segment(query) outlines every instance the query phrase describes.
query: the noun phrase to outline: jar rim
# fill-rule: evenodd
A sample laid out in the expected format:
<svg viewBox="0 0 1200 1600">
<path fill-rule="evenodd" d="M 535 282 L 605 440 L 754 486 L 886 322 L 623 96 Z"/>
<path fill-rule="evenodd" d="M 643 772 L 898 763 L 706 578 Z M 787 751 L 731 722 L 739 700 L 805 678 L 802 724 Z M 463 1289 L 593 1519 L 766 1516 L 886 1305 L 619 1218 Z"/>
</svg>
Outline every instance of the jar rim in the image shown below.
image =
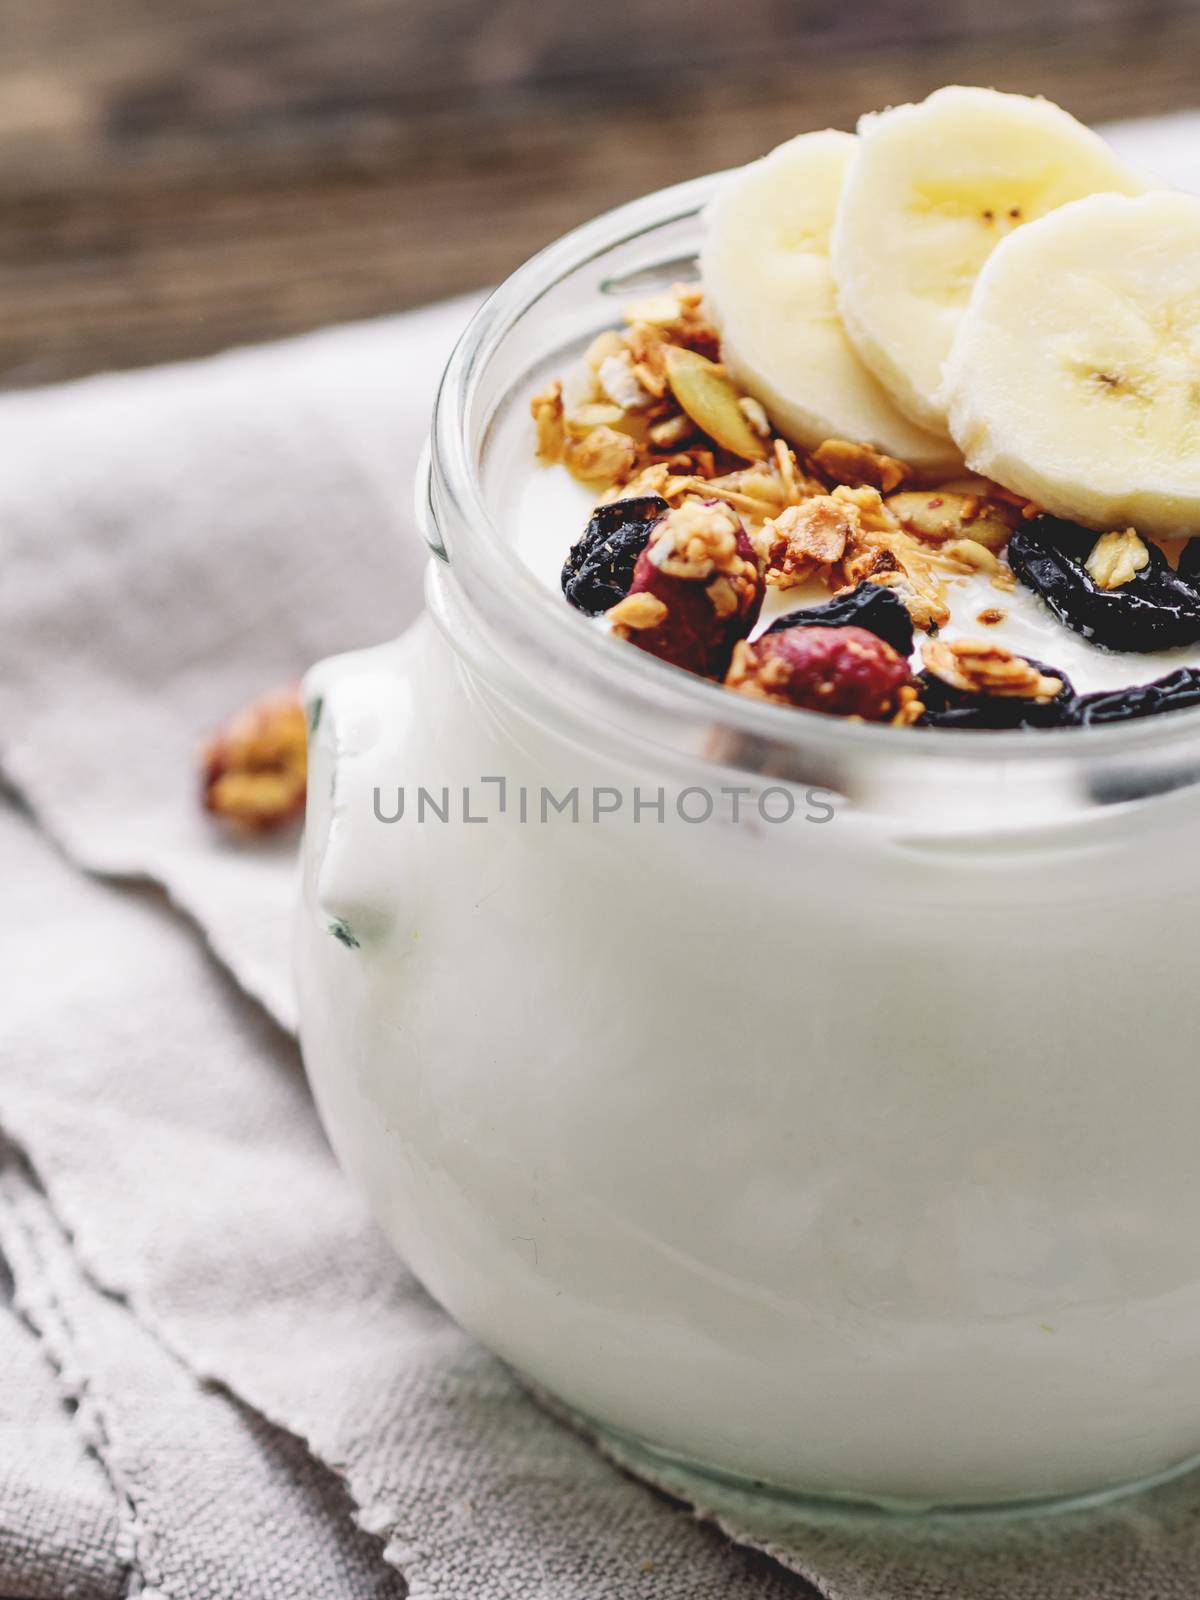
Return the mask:
<svg viewBox="0 0 1200 1600">
<path fill-rule="evenodd" d="M 595 217 L 549 244 L 512 273 L 476 311 L 449 357 L 434 404 L 428 483 L 417 485 L 433 527 L 426 535 L 474 609 L 486 598 L 502 604 L 508 628 L 533 637 L 556 659 L 569 659 L 594 678 L 598 690 L 626 714 L 648 713 L 676 718 L 681 734 L 719 727 L 777 755 L 842 764 L 888 757 L 917 758 L 938 767 L 974 768 L 1018 765 L 1027 772 L 1062 767 L 1064 762 L 1144 757 L 1200 744 L 1200 708 L 1101 726 L 1030 731 L 903 728 L 846 720 L 728 693 L 718 684 L 684 672 L 641 651 L 616 649 L 602 631 L 588 626 L 533 572 L 503 535 L 490 510 L 473 439 L 486 437 L 488 420 L 475 417 L 480 381 L 507 335 L 563 279 L 656 229 L 697 219 L 725 174 L 714 173 L 654 192 Z M 1149 794 L 1200 782 L 1200 766 L 1149 789 Z M 441 535 L 447 524 L 454 528 L 449 556 Z"/>
</svg>

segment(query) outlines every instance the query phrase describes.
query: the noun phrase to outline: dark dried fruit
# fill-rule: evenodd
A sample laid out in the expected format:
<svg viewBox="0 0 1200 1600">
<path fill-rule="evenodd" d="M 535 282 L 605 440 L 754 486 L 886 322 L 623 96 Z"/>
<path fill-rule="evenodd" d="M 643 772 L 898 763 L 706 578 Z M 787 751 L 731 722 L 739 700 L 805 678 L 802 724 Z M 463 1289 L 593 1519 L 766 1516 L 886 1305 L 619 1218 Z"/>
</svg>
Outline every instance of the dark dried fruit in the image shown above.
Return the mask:
<svg viewBox="0 0 1200 1600">
<path fill-rule="evenodd" d="M 1200 668 L 1185 667 L 1147 684 L 1132 686 L 1112 691 L 1101 691 L 1078 697 L 1074 702 L 1071 720 L 1079 725 L 1102 725 L 1150 716 L 1200 705 Z"/>
<path fill-rule="evenodd" d="M 597 508 L 580 538 L 573 546 L 563 566 L 561 581 L 564 594 L 570 603 L 590 615 L 598 615 L 609 609 L 629 592 L 637 559 L 646 544 L 652 524 L 668 510 L 667 501 L 652 495 L 609 502 Z"/>
<path fill-rule="evenodd" d="M 1200 588 L 1200 537 L 1192 537 L 1184 544 L 1178 564 L 1178 574 L 1186 581 Z"/>
<path fill-rule="evenodd" d="M 913 696 L 908 661 L 874 633 L 858 627 L 798 627 L 767 633 L 754 642 L 739 644 L 725 684 L 741 694 L 834 715 L 853 716 L 876 722 L 892 720 Z"/>
<path fill-rule="evenodd" d="M 1148 544 L 1149 563 L 1129 581 L 1110 591 L 1099 588 L 1084 567 L 1099 535 L 1057 518 L 1041 517 L 1023 523 L 1013 534 L 1008 546 L 1008 561 L 1021 581 L 1041 596 L 1061 621 L 1099 647 L 1115 651 L 1149 652 L 1200 642 L 1200 584 L 1173 570 L 1157 545 Z"/>
<path fill-rule="evenodd" d="M 954 687 L 932 673 L 923 670 L 918 677 L 919 696 L 926 708 L 920 725 L 941 728 L 999 730 L 1058 727 L 1073 724 L 1075 698 L 1071 682 L 1060 669 L 1027 657 L 1028 664 L 1046 676 L 1061 680 L 1063 688 L 1052 701 L 1038 701 L 996 694 L 968 693 Z"/>
<path fill-rule="evenodd" d="M 908 609 L 893 591 L 865 580 L 852 590 L 837 596 L 824 604 L 791 612 L 775 621 L 766 632 L 772 634 L 796 627 L 836 627 L 853 626 L 865 629 L 886 642 L 900 655 L 906 658 L 912 654 L 914 643 L 913 627 Z"/>
<path fill-rule="evenodd" d="M 764 582 L 756 553 L 737 514 L 723 503 L 686 500 L 654 524 L 650 541 L 637 558 L 628 595 L 609 612 L 614 633 L 658 658 L 702 676 L 719 679 L 725 675 L 735 645 L 749 634 L 761 610 Z"/>
</svg>

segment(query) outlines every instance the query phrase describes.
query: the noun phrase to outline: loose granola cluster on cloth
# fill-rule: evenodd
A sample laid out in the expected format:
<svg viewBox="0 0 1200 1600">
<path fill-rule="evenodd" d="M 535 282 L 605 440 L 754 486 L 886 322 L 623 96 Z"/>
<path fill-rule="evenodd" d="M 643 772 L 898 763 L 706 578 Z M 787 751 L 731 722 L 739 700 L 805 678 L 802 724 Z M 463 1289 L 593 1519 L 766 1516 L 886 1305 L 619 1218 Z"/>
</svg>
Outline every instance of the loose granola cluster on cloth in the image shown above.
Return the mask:
<svg viewBox="0 0 1200 1600">
<path fill-rule="evenodd" d="M 538 459 L 563 466 L 599 495 L 598 512 L 564 568 L 564 588 L 571 602 L 593 612 L 579 574 L 602 577 L 624 595 L 606 610 L 616 635 L 673 663 L 725 683 L 730 689 L 842 715 L 909 725 L 922 720 L 921 679 L 899 671 L 900 655 L 868 628 L 842 629 L 864 637 L 834 642 L 747 646 L 765 588 L 782 590 L 818 582 L 836 597 L 868 584 L 891 591 L 919 631 L 933 635 L 951 619 L 946 587 L 955 577 L 983 573 L 1000 593 L 1012 592 L 1016 579 L 1003 554 L 1014 530 L 1039 509 L 985 480 L 969 477 L 930 487 L 907 464 L 854 441 L 831 439 L 807 454 L 774 433 L 762 405 L 735 385 L 720 363 L 718 334 L 705 315 L 700 289 L 684 286 L 629 308 L 625 328 L 603 332 L 587 350 L 581 391 L 568 401 L 562 381 L 551 382 L 531 401 Z M 966 643 L 989 668 L 971 673 L 969 693 L 1045 697 L 1047 678 L 995 642 Z M 874 674 L 872 690 L 838 691 L 832 680 L 852 667 L 859 680 Z M 1106 570 L 1121 570 L 1135 559 L 1125 545 L 1106 558 Z M 937 653 L 925 668 L 946 682 L 947 656 Z M 1003 619 L 1001 608 L 989 608 L 986 622 Z M 959 669 L 954 681 L 966 688 L 967 674 Z M 618 542 L 626 564 L 618 574 Z M 729 565 L 737 567 L 737 597 Z"/>
<path fill-rule="evenodd" d="M 300 816 L 304 808 L 307 774 L 307 725 L 297 690 L 288 688 L 274 692 L 240 710 L 226 727 L 207 742 L 202 753 L 202 780 L 204 808 L 237 831 L 249 834 L 274 830 Z"/>
</svg>

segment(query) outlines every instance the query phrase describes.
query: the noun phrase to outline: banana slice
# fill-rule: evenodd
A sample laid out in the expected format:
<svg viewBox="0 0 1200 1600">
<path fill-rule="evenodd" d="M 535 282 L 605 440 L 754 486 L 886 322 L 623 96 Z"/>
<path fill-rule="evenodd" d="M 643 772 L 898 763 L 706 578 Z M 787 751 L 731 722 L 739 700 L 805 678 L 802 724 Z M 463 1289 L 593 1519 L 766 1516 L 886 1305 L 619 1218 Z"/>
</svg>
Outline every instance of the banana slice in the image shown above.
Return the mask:
<svg viewBox="0 0 1200 1600">
<path fill-rule="evenodd" d="M 722 334 L 722 359 L 731 375 L 764 405 L 777 428 L 793 442 L 810 449 L 833 437 L 870 445 L 922 469 L 942 469 L 958 461 L 947 436 L 932 436 L 901 415 L 849 345 L 838 317 L 828 256 L 830 230 L 843 180 L 857 148 L 856 136 L 832 130 L 801 135 L 731 177 L 709 209 L 701 266 L 707 306 Z"/>
<path fill-rule="evenodd" d="M 1074 202 L 1003 241 L 984 267 L 947 361 L 945 393 L 953 432 L 972 467 L 1066 519 L 1106 531 L 1134 526 L 1143 534 L 1166 536 L 1200 532 L 1200 197 L 1160 191 L 1136 198 L 1102 194 Z"/>
<path fill-rule="evenodd" d="M 946 415 L 939 398 L 943 364 L 976 277 L 992 250 L 1007 234 L 1063 204 L 1098 191 L 1141 193 L 1150 185 L 1125 167 L 1098 136 L 1051 102 L 979 88 L 946 87 L 919 104 L 896 107 L 860 120 L 860 152 L 844 186 L 833 232 L 832 261 L 842 319 L 859 354 L 907 414 L 928 429 L 946 430 Z"/>
</svg>

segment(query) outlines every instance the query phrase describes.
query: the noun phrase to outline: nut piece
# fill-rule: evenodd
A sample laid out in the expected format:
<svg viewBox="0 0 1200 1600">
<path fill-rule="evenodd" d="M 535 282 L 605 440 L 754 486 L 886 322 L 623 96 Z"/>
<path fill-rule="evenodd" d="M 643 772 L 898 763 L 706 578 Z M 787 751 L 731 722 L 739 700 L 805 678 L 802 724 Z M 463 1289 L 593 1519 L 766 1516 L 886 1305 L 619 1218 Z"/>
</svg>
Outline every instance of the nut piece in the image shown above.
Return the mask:
<svg viewBox="0 0 1200 1600">
<path fill-rule="evenodd" d="M 1149 564 L 1149 551 L 1135 529 L 1131 527 L 1122 532 L 1108 532 L 1099 537 L 1085 563 L 1086 571 L 1100 589 L 1115 590 L 1129 581 Z"/>
<path fill-rule="evenodd" d="M 627 629 L 635 631 L 659 626 L 668 616 L 668 607 L 663 601 L 646 590 L 628 595 L 608 611 L 607 615 L 615 629 Z"/>
<path fill-rule="evenodd" d="M 719 366 L 695 351 L 675 346 L 667 346 L 665 352 L 667 381 L 679 405 L 707 435 L 722 447 L 748 460 L 764 459 L 767 454 L 767 444 L 749 423 L 740 406 L 741 396 Z"/>
<path fill-rule="evenodd" d="M 739 402 L 739 408 L 755 433 L 765 440 L 771 437 L 771 424 L 765 409 L 759 401 L 752 396 L 746 395 Z"/>
<path fill-rule="evenodd" d="M 951 613 L 944 595 L 935 554 L 898 526 L 876 490 L 864 488 L 856 490 L 836 489 L 832 497 L 858 506 L 862 530 L 849 544 L 839 572 L 846 585 L 854 585 L 865 580 L 891 589 L 906 606 L 915 626 L 925 631 L 947 625 Z"/>
<path fill-rule="evenodd" d="M 657 570 L 670 576 L 704 582 L 715 573 L 736 574 L 740 569 L 738 546 L 741 524 L 735 513 L 722 503 L 687 500 L 654 524 L 649 535 L 648 557 Z"/>
<path fill-rule="evenodd" d="M 565 412 L 562 419 L 566 434 L 579 439 L 597 427 L 609 427 L 621 432 L 620 424 L 624 421 L 625 414 L 622 408 L 609 402 L 584 402 Z"/>
<path fill-rule="evenodd" d="M 995 576 L 1003 570 L 1005 565 L 997 555 L 985 545 L 970 537 L 950 539 L 938 549 L 937 555 L 944 562 L 952 566 Z"/>
<path fill-rule="evenodd" d="M 626 348 L 617 353 L 608 355 L 601 362 L 596 373 L 597 382 L 603 392 L 616 406 L 626 411 L 640 411 L 651 405 L 656 398 L 641 382 L 635 370 L 632 356 Z"/>
<path fill-rule="evenodd" d="M 548 465 L 557 464 L 562 458 L 564 440 L 562 384 L 556 380 L 550 383 L 531 400 L 530 407 L 536 430 L 536 458 Z"/>
<path fill-rule="evenodd" d="M 913 475 L 907 464 L 864 445 L 833 438 L 824 442 L 813 454 L 813 463 L 832 483 L 872 487 L 888 494 Z"/>
<path fill-rule="evenodd" d="M 679 301 L 672 292 L 664 292 L 627 305 L 622 313 L 629 324 L 644 323 L 656 328 L 669 328 L 679 320 L 681 313 Z"/>
<path fill-rule="evenodd" d="M 841 560 L 848 545 L 862 530 L 857 506 L 831 496 L 815 496 L 785 509 L 764 523 L 758 543 L 766 564 L 767 582 L 779 588 L 788 588 L 806 581 L 819 566 L 829 566 Z"/>
<path fill-rule="evenodd" d="M 621 334 L 618 330 L 610 328 L 603 331 L 593 340 L 585 353 L 585 362 L 593 374 L 597 374 L 606 359 L 615 355 L 620 356 L 625 350 L 625 344 Z"/>
<path fill-rule="evenodd" d="M 971 538 L 951 539 L 937 548 L 936 559 L 952 572 L 977 572 L 988 576 L 993 587 L 1007 594 L 1015 591 L 1016 579 L 1011 567 L 988 547 Z"/>
<path fill-rule="evenodd" d="M 604 424 L 591 429 L 581 438 L 569 440 L 564 447 L 562 459 L 574 476 L 588 484 L 622 484 L 631 476 L 638 465 L 639 451 L 636 442 L 628 435 Z"/>
<path fill-rule="evenodd" d="M 725 685 L 743 695 L 830 714 L 873 721 L 914 721 L 922 714 L 906 660 L 877 635 L 855 626 L 834 627 L 798 626 L 768 633 L 752 643 L 743 641 L 736 647 Z"/>
<path fill-rule="evenodd" d="M 995 552 L 1002 549 L 1020 520 L 1020 512 L 1007 502 L 984 499 L 977 495 L 955 492 L 945 488 L 926 491 L 907 491 L 889 496 L 886 503 L 891 512 L 908 532 L 929 543 L 969 538 Z"/>
<path fill-rule="evenodd" d="M 650 444 L 654 449 L 667 451 L 676 449 L 695 434 L 695 426 L 690 417 L 680 411 L 649 427 L 647 437 Z"/>
<path fill-rule="evenodd" d="M 240 711 L 222 732 L 209 741 L 202 752 L 204 808 L 243 832 L 263 832 L 277 828 L 303 814 L 307 772 L 307 731 L 303 709 L 295 689 L 274 692 Z"/>
<path fill-rule="evenodd" d="M 717 332 L 705 313 L 702 290 L 699 286 L 676 283 L 668 293 L 659 294 L 627 307 L 624 312 L 625 320 L 632 326 L 642 326 L 652 329 L 675 344 L 698 350 L 704 354 L 715 354 L 719 343 Z"/>
<path fill-rule="evenodd" d="M 926 633 L 944 626 L 950 621 L 950 609 L 932 580 L 923 574 L 918 578 L 904 568 L 895 566 L 889 571 L 885 563 L 886 552 L 880 552 L 879 566 L 865 575 L 868 581 L 889 589 L 904 603 L 915 627 Z"/>
<path fill-rule="evenodd" d="M 615 634 L 664 660 L 706 677 L 723 677 L 735 643 L 749 633 L 761 607 L 763 583 L 753 548 L 736 513 L 720 502 L 689 499 L 663 516 L 651 529 L 648 543 L 637 559 L 629 595 L 607 613 Z"/>
<path fill-rule="evenodd" d="M 922 658 L 925 668 L 941 681 L 962 692 L 1032 700 L 1043 704 L 1055 699 L 1064 687 L 1061 679 L 1045 675 L 1033 664 L 992 641 L 964 639 L 950 643 L 940 639 L 929 639 L 922 644 Z"/>
<path fill-rule="evenodd" d="M 846 485 L 838 485 L 831 492 L 831 497 L 857 507 L 863 531 L 869 533 L 903 534 L 900 524 L 888 508 L 877 489 L 868 486 L 850 487 Z"/>
</svg>

